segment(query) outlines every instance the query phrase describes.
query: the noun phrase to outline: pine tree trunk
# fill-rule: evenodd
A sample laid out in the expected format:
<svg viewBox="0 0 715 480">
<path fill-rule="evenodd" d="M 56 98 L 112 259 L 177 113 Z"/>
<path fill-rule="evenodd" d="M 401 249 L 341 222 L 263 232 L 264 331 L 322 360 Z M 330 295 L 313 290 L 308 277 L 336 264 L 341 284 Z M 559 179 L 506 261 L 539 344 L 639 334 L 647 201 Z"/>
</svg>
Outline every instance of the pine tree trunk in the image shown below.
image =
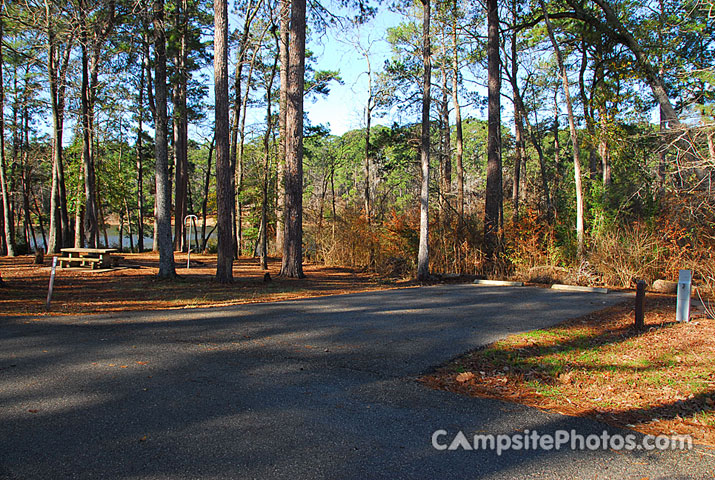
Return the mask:
<svg viewBox="0 0 715 480">
<path fill-rule="evenodd" d="M 558 99 L 558 94 L 559 88 L 558 83 L 555 84 L 553 104 L 554 108 L 554 119 L 552 127 L 553 129 L 553 138 L 554 158 L 554 162 L 557 171 L 559 171 L 561 163 L 560 155 L 561 151 L 560 138 L 559 134 L 560 132 L 560 124 L 559 119 L 560 115 L 560 111 Z"/>
<path fill-rule="evenodd" d="M 84 208 L 83 204 L 84 184 L 84 164 L 80 164 L 79 177 L 77 184 L 75 216 L 74 248 L 79 248 L 84 247 L 84 227 L 83 223 L 84 219 Z"/>
<path fill-rule="evenodd" d="M 29 114 L 27 102 L 23 102 L 23 125 L 22 172 L 23 200 L 23 207 L 25 215 L 25 220 L 28 224 L 33 242 L 35 252 L 39 251 L 39 249 L 32 221 L 30 201 L 31 191 L 31 179 L 29 163 Z M 28 78 L 26 68 L 25 75 L 25 92 L 27 95 Z"/>
<path fill-rule="evenodd" d="M 423 8 L 422 49 L 423 73 L 422 85 L 423 89 L 422 106 L 420 153 L 421 167 L 420 212 L 420 228 L 417 276 L 418 280 L 425 281 L 429 279 L 429 211 L 430 137 L 430 111 L 431 61 L 430 26 L 430 0 L 422 0 Z"/>
<path fill-rule="evenodd" d="M 451 193 L 452 175 L 451 150 L 449 115 L 449 97 L 446 58 L 441 65 L 442 89 L 442 98 L 440 104 L 440 131 L 441 143 L 440 148 L 441 152 L 440 159 L 441 173 L 440 171 L 441 189 L 440 201 L 441 216 L 445 225 L 450 223 L 451 210 L 449 204 L 449 197 Z"/>
<path fill-rule="evenodd" d="M 461 112 L 458 93 L 459 79 L 459 58 L 458 45 L 457 24 L 458 2 L 454 0 L 453 7 L 452 46 L 453 51 L 452 66 L 453 73 L 452 82 L 452 94 L 455 113 L 455 160 L 457 172 L 457 210 L 459 215 L 460 233 L 464 220 L 464 179 L 463 156 L 463 134 Z"/>
<path fill-rule="evenodd" d="M 135 146 L 136 150 L 136 173 L 137 195 L 137 250 L 141 253 L 144 249 L 144 209 L 143 186 L 143 165 L 144 161 L 143 140 L 143 127 L 144 89 L 145 75 L 144 77 L 146 59 L 144 50 L 142 47 L 142 62 L 139 83 L 138 99 L 137 138 Z"/>
<path fill-rule="evenodd" d="M 556 40 L 544 0 L 540 0 L 549 36 L 555 52 L 563 86 L 569 123 L 569 127 L 572 145 L 574 168 L 574 175 L 576 195 L 576 225 L 578 254 L 579 258 L 583 258 L 584 252 L 584 207 L 581 174 L 581 166 L 579 142 L 577 134 L 571 98 L 569 90 L 569 82 L 560 48 Z"/>
<path fill-rule="evenodd" d="M 205 251 L 207 242 L 206 232 L 207 214 L 207 207 L 211 174 L 211 167 L 214 149 L 215 137 L 213 137 L 209 147 L 209 152 L 207 162 L 207 168 L 205 176 L 202 203 L 202 218 L 201 241 L 201 251 Z"/>
<path fill-rule="evenodd" d="M 661 144 L 658 150 L 659 163 L 658 168 L 659 188 L 661 196 L 665 191 L 665 185 L 667 177 L 667 163 L 666 152 L 667 148 L 665 144 L 667 141 L 665 135 L 667 128 L 667 119 L 662 108 L 659 108 L 659 131 L 661 138 Z"/>
<path fill-rule="evenodd" d="M 176 0 L 176 22 L 180 37 L 178 50 L 176 54 L 177 82 L 174 88 L 174 127 L 173 132 L 174 140 L 175 173 L 174 246 L 175 250 L 183 251 L 187 248 L 185 244 L 186 238 L 186 231 L 184 219 L 188 213 L 187 203 L 188 187 L 188 130 L 187 107 L 187 85 L 188 79 L 187 66 L 187 25 L 188 20 L 186 12 L 187 8 L 186 0 Z"/>
<path fill-rule="evenodd" d="M 302 266 L 303 255 L 302 250 L 302 223 L 303 209 L 302 204 L 303 184 L 303 108 L 305 57 L 306 12 L 306 0 L 293 0 L 291 4 L 291 13 L 287 86 L 286 133 L 285 190 L 284 232 L 283 254 L 281 275 L 289 277 L 304 278 Z"/>
<path fill-rule="evenodd" d="M 514 99 L 515 150 L 514 169 L 512 191 L 513 221 L 515 224 L 519 222 L 520 192 L 521 167 L 525 160 L 525 155 L 523 126 L 522 117 L 518 102 L 520 94 L 517 81 L 518 77 L 518 52 L 517 31 L 511 33 L 511 72 L 509 77 L 512 87 Z M 512 0 L 511 7 L 513 20 L 516 24 L 518 16 L 516 0 Z"/>
<path fill-rule="evenodd" d="M 59 202 L 58 165 L 61 161 L 62 155 L 62 121 L 58 111 L 57 96 L 57 76 L 55 72 L 56 64 L 54 40 L 54 35 L 48 27 L 48 35 L 50 39 L 48 42 L 48 72 L 51 94 L 53 128 L 52 147 L 52 176 L 50 194 L 50 209 L 49 240 L 47 244 L 47 253 L 59 253 L 62 246 L 62 239 L 61 220 L 59 210 Z"/>
<path fill-rule="evenodd" d="M 234 201 L 234 193 L 231 189 L 231 177 L 229 141 L 229 107 L 228 84 L 228 21 L 227 0 L 214 0 L 214 20 L 215 24 L 214 45 L 215 110 L 215 123 L 217 175 L 216 179 L 217 205 L 218 250 L 216 280 L 221 283 L 229 283 L 233 281 L 233 274 L 232 269 L 234 256 L 232 228 L 232 205 Z"/>
<path fill-rule="evenodd" d="M 280 0 L 280 43 L 279 48 L 280 64 L 279 77 L 280 81 L 279 100 L 279 148 L 277 169 L 276 196 L 276 239 L 275 243 L 277 253 L 282 253 L 285 227 L 284 218 L 285 194 L 285 169 L 286 147 L 286 123 L 289 49 L 290 33 L 289 29 L 290 17 L 290 0 Z"/>
<path fill-rule="evenodd" d="M 487 0 L 488 31 L 488 44 L 487 48 L 488 62 L 488 125 L 486 194 L 484 224 L 484 243 L 486 257 L 492 262 L 498 253 L 498 236 L 502 198 L 502 172 L 501 149 L 500 92 L 501 80 L 500 75 L 498 2 L 494 0 Z"/>
<path fill-rule="evenodd" d="M 375 249 L 372 239 L 371 185 L 370 173 L 371 159 L 371 148 L 370 139 L 372 119 L 372 111 L 374 107 L 374 99 L 372 83 L 372 72 L 370 58 L 366 52 L 362 52 L 367 62 L 368 98 L 365 111 L 366 115 L 365 140 L 364 165 L 364 209 L 369 239 L 368 250 L 368 268 L 372 268 L 374 263 Z M 322 225 L 322 217 L 320 220 Z"/>
<path fill-rule="evenodd" d="M 599 112 L 600 120 L 599 143 L 598 150 L 602 166 L 602 181 L 605 191 L 610 187 L 612 182 L 611 173 L 611 167 L 610 162 L 607 132 L 608 125 L 606 113 L 605 114 L 605 108 Z"/>
<path fill-rule="evenodd" d="M 168 162 L 167 99 L 166 68 L 166 33 L 164 29 L 164 0 L 154 0 L 153 6 L 154 12 L 155 42 L 155 88 L 155 149 L 156 207 L 155 215 L 156 229 L 156 237 L 155 244 L 159 252 L 159 268 L 158 277 L 163 278 L 176 278 L 173 248 L 171 234 L 171 197 Z"/>
<path fill-rule="evenodd" d="M 108 234 L 107 227 L 106 218 L 103 213 L 103 210 L 101 201 L 101 197 L 99 189 L 97 191 L 98 217 L 100 221 L 100 226 L 103 234 L 104 240 L 104 248 L 108 248 L 110 247 L 108 239 Z"/>
<path fill-rule="evenodd" d="M 130 252 L 134 252 L 134 244 L 132 227 L 131 218 L 131 214 L 126 197 L 124 200 L 124 210 L 127 217 L 127 227 L 130 245 Z"/>
<path fill-rule="evenodd" d="M 45 248 L 49 245 L 47 235 L 45 231 L 44 224 L 42 217 L 42 210 L 38 203 L 36 194 L 33 198 L 35 209 L 37 215 L 40 232 Z"/>
<path fill-rule="evenodd" d="M 34 228 L 32 222 L 30 202 L 30 192 L 31 188 L 30 183 L 30 179 L 28 171 L 25 167 L 27 164 L 27 159 L 26 154 L 23 154 L 23 206 L 24 215 L 26 224 L 27 224 L 32 241 L 32 246 L 34 252 L 38 252 L 38 244 Z M 28 248 L 31 246 L 28 242 Z"/>
<path fill-rule="evenodd" d="M 246 106 L 243 100 L 241 87 L 243 66 L 246 59 L 252 23 L 258 11 L 260 5 L 251 0 L 246 8 L 246 16 L 238 47 L 234 83 L 234 101 L 232 106 L 231 119 L 230 161 L 231 169 L 234 174 L 232 178 L 232 190 L 236 192 L 235 202 L 232 207 L 233 233 L 233 240 L 236 259 L 240 254 L 240 246 L 242 238 L 241 195 L 243 170 L 238 151 L 239 121 L 242 134 L 244 127 Z M 250 87 L 250 78 L 246 85 L 248 90 Z"/>
<path fill-rule="evenodd" d="M 82 154 L 84 174 L 84 222 L 85 244 L 91 248 L 98 248 L 99 242 L 99 229 L 97 211 L 96 188 L 96 178 L 94 165 L 90 119 L 90 109 L 89 62 L 87 50 L 88 40 L 86 30 L 83 26 L 80 34 L 82 38 L 81 46 L 82 56 L 81 113 L 82 135 Z M 85 8 L 82 3 L 79 11 L 83 13 Z M 81 22 L 84 26 L 84 18 Z"/>
<path fill-rule="evenodd" d="M 272 99 L 271 95 L 277 67 L 278 57 L 276 57 L 273 64 L 268 82 L 266 86 L 266 131 L 263 140 L 264 154 L 262 192 L 261 217 L 261 229 L 260 246 L 261 255 L 260 262 L 262 270 L 268 270 L 268 265 L 267 257 L 268 253 L 267 229 L 268 197 L 268 187 L 270 167 L 270 140 L 273 128 L 272 119 Z M 280 43 L 279 38 L 276 43 Z"/>
<path fill-rule="evenodd" d="M 10 200 L 6 176 L 5 157 L 5 128 L 4 115 L 0 115 L 0 186 L 2 193 L 4 234 L 7 256 L 15 256 L 15 244 L 12 232 L 12 218 L 10 214 Z M 4 12 L 4 0 L 0 1 L 0 112 L 3 112 L 5 103 L 4 98 L 4 83 L 3 76 L 4 60 L 2 51 Z"/>
<path fill-rule="evenodd" d="M 239 140 L 237 148 L 237 156 L 235 164 L 232 166 L 232 170 L 235 174 L 235 178 L 232 184 L 232 192 L 234 186 L 236 194 L 233 207 L 235 210 L 234 229 L 235 243 L 234 248 L 237 259 L 240 255 L 243 241 L 242 221 L 243 223 L 241 195 L 243 191 L 244 175 L 244 158 L 245 128 L 247 113 L 249 95 L 251 90 L 253 74 L 259 50 L 255 49 L 252 56 L 246 81 L 246 86 L 242 102 L 242 111 L 240 115 L 240 126 L 238 130 L 238 134 Z"/>
<path fill-rule="evenodd" d="M 69 247 L 73 242 L 72 230 L 69 218 L 67 202 L 66 186 L 64 176 L 63 149 L 63 144 L 62 139 L 64 118 L 66 83 L 66 77 L 70 62 L 70 57 L 72 50 L 72 40 L 70 39 L 68 45 L 66 45 L 61 62 L 57 80 L 57 110 L 59 130 L 57 137 L 58 143 L 58 147 L 55 153 L 57 156 L 57 165 L 58 201 L 60 220 L 61 243 L 63 247 Z"/>
<path fill-rule="evenodd" d="M 520 197 L 521 166 L 523 159 L 522 155 L 523 151 L 523 138 L 521 116 L 516 108 L 514 112 L 515 136 L 515 153 L 513 177 L 512 194 L 513 222 L 517 224 L 519 219 Z"/>
</svg>

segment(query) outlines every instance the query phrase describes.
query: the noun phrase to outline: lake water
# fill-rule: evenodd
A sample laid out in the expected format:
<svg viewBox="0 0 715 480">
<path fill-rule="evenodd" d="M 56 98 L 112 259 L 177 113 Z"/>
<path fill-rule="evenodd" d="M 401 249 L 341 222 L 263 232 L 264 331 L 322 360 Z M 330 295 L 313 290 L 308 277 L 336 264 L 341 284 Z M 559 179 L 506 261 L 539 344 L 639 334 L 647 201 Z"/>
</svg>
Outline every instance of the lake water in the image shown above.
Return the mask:
<svg viewBox="0 0 715 480">
<path fill-rule="evenodd" d="M 107 235 L 108 245 L 105 246 L 104 233 L 101 228 L 99 237 L 100 248 L 119 248 L 119 227 L 116 225 L 107 226 Z M 144 236 L 144 250 L 151 250 L 153 247 L 153 226 L 144 230 L 151 236 Z M 123 242 L 122 247 L 128 250 L 130 246 L 130 241 L 128 233 L 125 228 L 122 237 Z M 37 227 L 35 231 L 38 243 L 44 250 L 44 243 Z M 191 242 L 192 250 L 196 250 L 196 245 L 193 228 L 191 229 Z M 138 235 L 134 232 L 132 236 L 135 249 L 137 248 Z M 213 236 L 209 240 L 209 245 L 215 244 Z M 200 226 L 199 228 L 199 237 L 200 235 Z M 172 232 L 173 234 L 173 225 Z"/>
</svg>

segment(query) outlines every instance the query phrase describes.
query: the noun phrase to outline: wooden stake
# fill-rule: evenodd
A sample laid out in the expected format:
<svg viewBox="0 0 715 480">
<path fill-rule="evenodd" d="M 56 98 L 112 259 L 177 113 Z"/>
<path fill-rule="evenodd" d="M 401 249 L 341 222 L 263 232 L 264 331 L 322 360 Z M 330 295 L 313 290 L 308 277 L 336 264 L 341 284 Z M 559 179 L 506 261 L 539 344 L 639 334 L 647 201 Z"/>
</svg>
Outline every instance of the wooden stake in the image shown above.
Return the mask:
<svg viewBox="0 0 715 480">
<path fill-rule="evenodd" d="M 635 325 L 636 329 L 640 330 L 644 329 L 644 321 L 645 299 L 645 294 L 646 282 L 640 279 L 637 283 L 635 305 Z"/>
</svg>

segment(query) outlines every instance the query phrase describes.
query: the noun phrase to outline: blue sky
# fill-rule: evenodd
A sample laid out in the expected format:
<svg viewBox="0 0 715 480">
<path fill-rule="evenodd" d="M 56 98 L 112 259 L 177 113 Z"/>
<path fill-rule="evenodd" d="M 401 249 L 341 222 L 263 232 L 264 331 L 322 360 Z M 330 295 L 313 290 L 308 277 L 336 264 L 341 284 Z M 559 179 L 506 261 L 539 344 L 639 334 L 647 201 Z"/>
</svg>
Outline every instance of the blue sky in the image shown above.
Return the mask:
<svg viewBox="0 0 715 480">
<path fill-rule="evenodd" d="M 384 5 L 372 21 L 360 27 L 358 32 L 333 27 L 321 38 L 315 38 L 310 41 L 308 48 L 312 50 L 317 60 L 316 69 L 340 70 L 344 85 L 332 84 L 329 97 L 306 101 L 304 108 L 312 124 L 329 125 L 332 133 L 340 136 L 347 131 L 365 126 L 364 108 L 367 97 L 367 63 L 352 43 L 358 38 L 363 46 L 370 45 L 371 64 L 373 72 L 381 71 L 385 60 L 391 56 L 390 46 L 385 40 L 387 29 L 407 20 L 403 15 L 390 11 Z M 378 124 L 390 125 L 395 121 L 402 123 L 409 121 L 419 121 L 419 118 L 409 119 L 399 115 L 399 109 L 395 108 L 382 118 L 373 118 L 373 125 Z M 486 97 L 486 88 L 475 85 L 473 73 L 466 69 L 462 73 L 468 89 L 475 89 Z M 484 117 L 478 109 L 463 104 L 462 116 Z M 508 102 L 502 104 L 510 111 Z"/>
<path fill-rule="evenodd" d="M 364 126 L 364 107 L 367 100 L 367 62 L 351 42 L 360 41 L 363 46 L 370 46 L 371 64 L 373 71 L 380 70 L 390 54 L 390 46 L 384 39 L 388 28 L 401 22 L 403 17 L 382 9 L 374 20 L 356 30 L 331 28 L 322 38 L 313 39 L 309 46 L 317 59 L 316 69 L 339 70 L 344 84 L 332 83 L 329 96 L 306 101 L 304 108 L 311 123 L 329 126 L 333 134 L 340 135 L 350 130 Z"/>
</svg>

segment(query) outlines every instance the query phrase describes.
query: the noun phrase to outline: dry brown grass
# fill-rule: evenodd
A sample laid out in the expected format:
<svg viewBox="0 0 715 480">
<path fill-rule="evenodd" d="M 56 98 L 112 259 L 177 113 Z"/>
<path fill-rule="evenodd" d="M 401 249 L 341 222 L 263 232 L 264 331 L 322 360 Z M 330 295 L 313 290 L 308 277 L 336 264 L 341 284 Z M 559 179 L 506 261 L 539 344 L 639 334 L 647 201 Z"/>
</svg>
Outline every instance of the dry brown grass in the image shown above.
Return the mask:
<svg viewBox="0 0 715 480">
<path fill-rule="evenodd" d="M 108 271 L 93 271 L 86 269 L 57 269 L 51 312 L 44 311 L 50 274 L 50 258 L 45 258 L 45 265 L 34 265 L 32 256 L 0 257 L 0 271 L 6 287 L 0 287 L 0 315 L 47 315 L 97 313 L 120 311 L 202 307 L 291 299 L 408 286 L 412 284 L 407 281 L 396 282 L 352 269 L 305 264 L 306 279 L 279 278 L 280 260 L 270 259 L 269 271 L 273 281 L 264 282 L 264 273 L 254 258 L 242 258 L 234 263 L 234 284 L 226 285 L 215 283 L 216 255 L 191 254 L 192 266 L 186 270 L 186 254 L 176 253 L 177 272 L 181 278 L 171 281 L 158 279 L 158 255 L 153 253 L 138 254 L 124 254 L 120 269 Z"/>
<path fill-rule="evenodd" d="M 612 424 L 650 434 L 690 434 L 697 443 L 715 445 L 715 343 L 715 320 L 700 316 L 685 324 L 674 323 L 674 298 L 651 296 L 647 303 L 646 330 L 638 331 L 633 328 L 633 311 L 631 305 L 623 305 L 567 322 L 553 328 L 515 335 L 457 359 L 433 374 L 423 377 L 422 381 L 432 387 L 469 395 L 502 399 L 571 415 L 593 417 Z"/>
</svg>

